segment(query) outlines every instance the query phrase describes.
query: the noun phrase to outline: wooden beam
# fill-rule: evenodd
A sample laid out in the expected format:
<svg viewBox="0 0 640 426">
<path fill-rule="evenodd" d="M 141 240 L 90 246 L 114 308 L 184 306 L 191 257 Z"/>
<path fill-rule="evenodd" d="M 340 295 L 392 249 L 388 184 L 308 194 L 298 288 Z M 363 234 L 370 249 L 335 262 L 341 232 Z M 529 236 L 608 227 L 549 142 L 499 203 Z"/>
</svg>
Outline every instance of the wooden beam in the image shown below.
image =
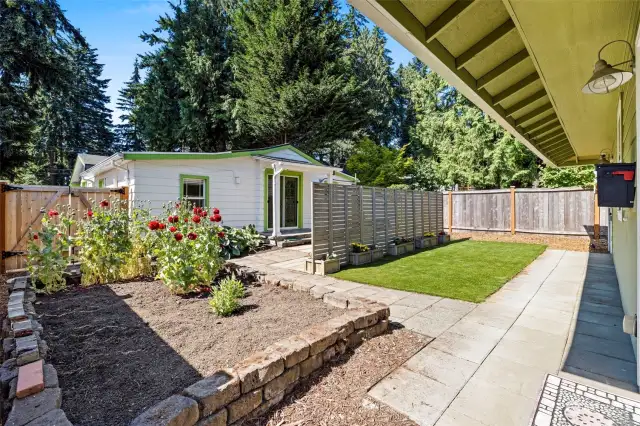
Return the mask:
<svg viewBox="0 0 640 426">
<path fill-rule="evenodd" d="M 537 138 L 551 131 L 560 127 L 561 127 L 561 123 L 559 121 L 555 121 L 548 124 L 531 133 L 529 133 L 529 137 L 532 138 Z"/>
<path fill-rule="evenodd" d="M 562 161 L 572 157 L 573 155 L 574 157 L 574 152 L 572 148 L 565 151 L 560 152 L 552 155 L 555 159 L 561 160 L 557 162 L 562 162 Z M 576 165 L 574 162 L 572 165 Z"/>
<path fill-rule="evenodd" d="M 566 144 L 548 151 L 549 155 L 553 157 L 556 157 L 568 151 L 569 151 L 573 152 L 573 148 L 570 145 Z"/>
<path fill-rule="evenodd" d="M 457 69 L 461 68 L 471 60 L 487 49 L 515 29 L 515 25 L 511 19 L 509 19 L 501 25 L 456 58 L 456 65 Z"/>
<path fill-rule="evenodd" d="M 546 96 L 547 96 L 546 90 L 542 89 L 541 90 L 533 94 L 521 101 L 517 103 L 505 110 L 505 116 L 511 116 L 521 110 L 528 106 L 532 103 Z"/>
<path fill-rule="evenodd" d="M 538 146 L 545 147 L 567 138 L 566 134 L 562 134 L 562 135 L 555 136 L 550 138 L 543 141 L 539 141 L 536 143 Z"/>
<path fill-rule="evenodd" d="M 551 144 L 549 144 L 545 146 L 541 146 L 540 149 L 547 151 L 551 150 L 568 143 L 568 139 L 563 135 L 563 138 L 562 138 Z"/>
<path fill-rule="evenodd" d="M 542 144 L 548 143 L 551 139 L 561 135 L 565 135 L 566 138 L 566 136 L 563 129 L 561 128 L 559 129 L 554 131 L 544 136 L 545 139 L 542 139 L 534 142 Z"/>
<path fill-rule="evenodd" d="M 544 118 L 543 118 L 524 128 L 524 131 L 528 133 L 535 130 L 544 125 L 558 119 L 556 114 L 554 113 Z"/>
<path fill-rule="evenodd" d="M 524 123 L 550 110 L 551 109 L 553 109 L 553 105 L 550 103 L 548 103 L 530 112 L 515 120 L 516 126 L 520 126 Z"/>
<path fill-rule="evenodd" d="M 425 38 L 427 43 L 432 41 L 440 34 L 465 10 L 473 3 L 473 0 L 458 0 L 454 3 L 430 24 L 425 29 Z"/>
<path fill-rule="evenodd" d="M 5 250 L 6 252 L 6 230 L 9 225 L 6 213 L 6 194 L 3 187 L 10 183 L 7 181 L 0 181 L 0 274 L 6 273 L 6 263 L 4 258 L 2 255 Z"/>
<path fill-rule="evenodd" d="M 496 95 L 492 98 L 494 105 L 498 104 L 506 99 L 522 90 L 540 79 L 540 78 L 536 71 L 518 82 L 505 89 L 501 92 Z"/>
<path fill-rule="evenodd" d="M 478 79 L 476 88 L 479 90 L 517 65 L 529 57 L 529 53 L 525 48 L 519 52 L 496 67 L 483 76 Z"/>
</svg>

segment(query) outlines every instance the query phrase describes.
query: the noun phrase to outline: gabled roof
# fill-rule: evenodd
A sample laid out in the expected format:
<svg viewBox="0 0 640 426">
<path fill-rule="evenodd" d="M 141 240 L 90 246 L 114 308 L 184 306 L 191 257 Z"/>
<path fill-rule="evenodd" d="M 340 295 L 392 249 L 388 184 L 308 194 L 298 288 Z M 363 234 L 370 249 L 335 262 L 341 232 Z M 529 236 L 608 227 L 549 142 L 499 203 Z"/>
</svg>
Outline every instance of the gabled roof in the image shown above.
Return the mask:
<svg viewBox="0 0 640 426">
<path fill-rule="evenodd" d="M 355 181 L 355 178 L 344 173 L 338 168 L 327 165 L 315 159 L 289 144 L 284 144 L 265 148 L 246 150 L 241 150 L 209 153 L 199 152 L 130 152 L 118 153 L 110 157 L 102 157 L 102 161 L 98 162 L 91 168 L 80 174 L 86 175 L 98 172 L 103 172 L 113 167 L 112 162 L 118 160 L 130 161 L 141 160 L 213 160 L 248 157 L 257 157 L 304 165 L 325 167 L 333 170 L 342 177 L 348 179 Z"/>
<path fill-rule="evenodd" d="M 71 179 L 71 184 L 80 184 L 80 176 L 82 172 L 91 168 L 95 165 L 109 158 L 104 156 L 80 153 L 77 157 L 75 162 Z"/>
</svg>

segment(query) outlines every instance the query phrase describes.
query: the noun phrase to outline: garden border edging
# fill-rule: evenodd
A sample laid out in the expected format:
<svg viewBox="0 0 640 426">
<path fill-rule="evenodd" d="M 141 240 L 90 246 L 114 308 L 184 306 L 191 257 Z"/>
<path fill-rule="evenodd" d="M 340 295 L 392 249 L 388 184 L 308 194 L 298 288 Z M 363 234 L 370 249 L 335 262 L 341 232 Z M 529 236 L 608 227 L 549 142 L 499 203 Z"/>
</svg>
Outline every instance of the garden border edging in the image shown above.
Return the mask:
<svg viewBox="0 0 640 426">
<path fill-rule="evenodd" d="M 7 314 L 2 327 L 3 364 L 0 368 L 0 383 L 5 400 L 11 404 L 11 408 L 3 407 L 3 415 L 9 411 L 5 426 L 44 425 L 72 426 L 61 407 L 62 395 L 56 370 L 52 365 L 43 363 L 49 348 L 41 335 L 43 330 L 37 319 L 37 315 L 33 305 L 37 294 L 30 288 L 30 276 L 18 276 L 7 280 L 9 295 Z"/>
<path fill-rule="evenodd" d="M 310 327 L 298 334 L 275 343 L 263 350 L 253 354 L 233 367 L 221 370 L 184 389 L 181 394 L 173 395 L 143 412 L 131 422 L 131 426 L 213 426 L 240 425 L 245 421 L 262 415 L 277 404 L 299 384 L 326 363 L 344 354 L 348 349 L 357 347 L 362 341 L 380 335 L 388 329 L 390 311 L 388 306 L 362 298 L 353 297 L 347 298 L 336 293 L 323 294 L 323 299 L 326 303 L 346 309 L 342 315 Z M 228 262 L 227 264 L 238 277 L 259 276 L 262 282 L 287 287 L 281 281 L 246 266 L 241 266 Z"/>
</svg>

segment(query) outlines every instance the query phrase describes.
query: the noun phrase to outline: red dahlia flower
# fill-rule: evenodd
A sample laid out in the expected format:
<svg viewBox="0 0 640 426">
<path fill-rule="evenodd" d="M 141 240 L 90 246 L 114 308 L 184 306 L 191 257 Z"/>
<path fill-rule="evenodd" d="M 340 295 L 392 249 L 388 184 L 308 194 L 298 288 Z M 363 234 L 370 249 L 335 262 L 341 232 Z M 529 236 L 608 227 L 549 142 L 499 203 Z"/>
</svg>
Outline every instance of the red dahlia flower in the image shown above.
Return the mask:
<svg viewBox="0 0 640 426">
<path fill-rule="evenodd" d="M 169 223 L 173 223 L 174 221 L 174 220 L 173 216 L 169 216 L 167 219 Z"/>
<path fill-rule="evenodd" d="M 199 213 L 200 218 L 201 217 L 205 217 L 207 216 L 207 212 L 205 210 L 201 210 Z"/>
<path fill-rule="evenodd" d="M 200 223 L 201 219 L 201 217 L 197 215 L 195 215 L 192 217 L 192 221 L 195 223 Z"/>
<path fill-rule="evenodd" d="M 159 227 L 160 230 L 164 230 L 166 227 L 167 226 L 163 223 L 159 223 L 158 227 Z"/>
<path fill-rule="evenodd" d="M 183 239 L 183 235 L 179 232 L 178 232 L 174 234 L 174 238 L 178 241 L 181 241 Z"/>
<path fill-rule="evenodd" d="M 155 220 L 153 220 L 148 223 L 148 228 L 153 231 L 153 230 L 157 230 L 159 227 L 159 222 Z"/>
<path fill-rule="evenodd" d="M 214 208 L 213 211 L 214 216 L 215 214 L 219 214 L 220 212 L 221 211 L 217 208 Z"/>
<path fill-rule="evenodd" d="M 219 222 L 223 219 L 222 218 L 220 214 L 214 214 L 213 217 L 213 221 L 218 222 Z"/>
<path fill-rule="evenodd" d="M 191 240 L 195 240 L 197 238 L 197 234 L 196 234 L 192 232 L 191 232 L 186 236 Z"/>
<path fill-rule="evenodd" d="M 102 200 L 100 203 L 100 207 L 103 207 L 104 208 L 109 206 L 109 201 L 105 200 Z"/>
<path fill-rule="evenodd" d="M 40 237 L 36 234 L 33 235 L 33 240 L 38 240 L 39 238 Z"/>
<path fill-rule="evenodd" d="M 220 232 L 217 234 L 219 238 L 223 238 L 225 237 L 225 233 L 224 232 Z"/>
<path fill-rule="evenodd" d="M 49 210 L 48 215 L 51 219 L 52 218 L 59 215 L 58 211 L 54 210 Z"/>
<path fill-rule="evenodd" d="M 177 231 L 177 228 L 175 226 L 171 226 L 169 229 L 171 233 L 172 232 L 173 233 Z"/>
<path fill-rule="evenodd" d="M 87 213 L 87 217 L 91 218 L 93 215 L 93 214 L 92 210 L 88 210 Z"/>
</svg>

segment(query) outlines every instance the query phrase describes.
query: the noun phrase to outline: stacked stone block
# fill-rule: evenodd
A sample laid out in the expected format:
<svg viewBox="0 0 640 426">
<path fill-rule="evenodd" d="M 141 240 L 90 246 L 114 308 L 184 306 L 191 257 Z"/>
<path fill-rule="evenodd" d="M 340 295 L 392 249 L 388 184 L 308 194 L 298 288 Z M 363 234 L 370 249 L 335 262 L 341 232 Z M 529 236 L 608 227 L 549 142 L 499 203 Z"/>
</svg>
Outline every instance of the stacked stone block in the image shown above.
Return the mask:
<svg viewBox="0 0 640 426">
<path fill-rule="evenodd" d="M 347 349 L 356 347 L 365 339 L 372 338 L 386 331 L 388 326 L 389 308 L 383 305 L 360 299 L 360 306 L 347 311 L 342 315 L 311 327 L 296 335 L 275 343 L 264 350 L 253 354 L 230 369 L 222 370 L 186 388 L 181 395 L 173 395 L 139 415 L 130 425 L 135 426 L 213 426 L 240 425 L 249 420 L 265 413 L 295 389 L 298 384 L 325 364 L 345 353 Z"/>
<path fill-rule="evenodd" d="M 7 280 L 9 295 L 7 316 L 2 329 L 3 364 L 0 368 L 0 384 L 6 404 L 2 408 L 3 419 L 8 411 L 6 426 L 32 426 L 45 425 L 72 426 L 61 409 L 61 393 L 56 370 L 52 365 L 43 363 L 49 348 L 42 336 L 42 326 L 38 323 L 36 312 L 33 306 L 36 296 L 30 285 L 30 277 L 22 276 Z"/>
</svg>

